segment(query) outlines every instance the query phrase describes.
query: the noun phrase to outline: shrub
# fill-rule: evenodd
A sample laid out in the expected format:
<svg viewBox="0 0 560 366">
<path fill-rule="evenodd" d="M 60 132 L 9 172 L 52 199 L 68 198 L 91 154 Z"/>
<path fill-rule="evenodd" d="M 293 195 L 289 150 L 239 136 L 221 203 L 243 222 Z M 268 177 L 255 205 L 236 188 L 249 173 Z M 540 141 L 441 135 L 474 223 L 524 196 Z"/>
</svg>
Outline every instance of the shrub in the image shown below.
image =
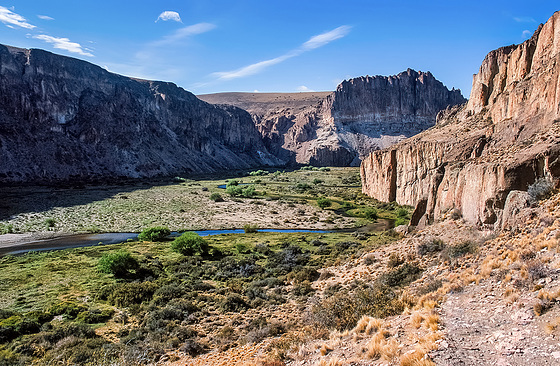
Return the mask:
<svg viewBox="0 0 560 366">
<path fill-rule="evenodd" d="M 242 188 L 236 185 L 228 185 L 226 189 L 226 193 L 233 197 L 238 196 L 240 196 L 242 193 Z"/>
<path fill-rule="evenodd" d="M 537 178 L 534 183 L 529 186 L 527 192 L 535 202 L 536 201 L 546 197 L 553 191 L 555 187 L 555 183 L 552 179 L 545 177 Z"/>
<path fill-rule="evenodd" d="M 231 179 L 227 181 L 226 188 L 228 187 L 237 186 L 239 185 L 239 181 L 234 179 Z"/>
<path fill-rule="evenodd" d="M 472 254 L 476 252 L 477 246 L 477 244 L 471 241 L 464 241 L 449 247 L 448 249 L 448 253 L 451 258 L 455 258 L 460 257 L 468 253 Z"/>
<path fill-rule="evenodd" d="M 405 209 L 405 208 L 402 208 L 398 209 L 397 213 L 397 217 L 402 218 L 406 218 L 408 215 L 408 210 Z"/>
<path fill-rule="evenodd" d="M 389 257 L 388 264 L 387 264 L 389 268 L 394 268 L 399 266 L 404 263 L 404 259 L 397 254 L 395 253 L 391 253 Z"/>
<path fill-rule="evenodd" d="M 324 181 L 320 179 L 316 178 L 311 182 L 316 185 L 323 183 Z"/>
<path fill-rule="evenodd" d="M 258 230 L 258 225 L 256 224 L 245 224 L 243 227 L 245 233 L 256 233 Z"/>
<path fill-rule="evenodd" d="M 171 232 L 167 227 L 163 226 L 158 226 L 156 227 L 146 228 L 139 234 L 138 239 L 142 241 L 152 241 L 150 242 L 160 241 L 164 239 L 168 236 L 169 236 Z"/>
<path fill-rule="evenodd" d="M 332 201 L 329 199 L 324 197 L 321 197 L 317 198 L 317 204 L 320 208 L 324 209 L 331 206 L 332 205 Z"/>
<path fill-rule="evenodd" d="M 202 238 L 197 234 L 193 232 L 184 232 L 181 236 L 177 238 L 171 243 L 171 247 L 173 251 L 180 253 L 184 255 L 196 255 L 194 254 L 204 255 L 208 253 L 209 247 L 208 243 Z"/>
<path fill-rule="evenodd" d="M 116 306 L 128 307 L 132 305 L 139 304 L 150 301 L 154 293 L 158 287 L 155 283 L 147 281 L 139 283 L 137 282 L 113 284 L 113 285 L 106 286 L 99 291 L 98 296 L 100 300 L 106 300 L 110 304 Z"/>
<path fill-rule="evenodd" d="M 399 314 L 407 307 L 412 306 L 408 302 L 399 298 L 398 293 L 388 287 L 379 284 L 367 285 L 362 284 L 352 292 L 344 291 L 336 291 L 331 295 L 312 307 L 309 321 L 316 326 L 330 329 L 334 328 L 339 330 L 350 329 L 354 327 L 363 315 L 367 315 L 378 318 Z"/>
<path fill-rule="evenodd" d="M 139 266 L 137 260 L 128 252 L 124 250 L 121 250 L 117 252 L 104 254 L 100 259 L 98 263 L 98 268 L 101 272 L 106 273 L 112 274 L 116 277 L 124 277 L 128 275 L 132 270 L 136 270 Z"/>
<path fill-rule="evenodd" d="M 209 199 L 215 202 L 223 202 L 224 200 L 220 194 L 216 192 L 210 195 Z"/>
<path fill-rule="evenodd" d="M 378 214 L 376 209 L 374 208 L 367 208 L 363 211 L 364 213 L 364 217 L 371 220 L 375 220 L 378 218 Z"/>
<path fill-rule="evenodd" d="M 414 264 L 406 263 L 379 276 L 377 281 L 385 286 L 391 287 L 404 286 L 409 284 L 418 278 L 421 273 L 422 273 L 422 269 Z"/>
<path fill-rule="evenodd" d="M 11 224 L 6 224 L 0 223 L 0 235 L 4 234 L 13 233 L 14 229 L 13 225 Z"/>
<path fill-rule="evenodd" d="M 256 193 L 256 191 L 254 185 L 250 185 L 241 189 L 241 196 L 248 198 L 253 197 Z"/>
<path fill-rule="evenodd" d="M 306 281 L 311 282 L 315 281 L 319 278 L 321 274 L 314 268 L 310 267 L 304 267 L 297 270 L 296 269 L 290 272 L 287 277 L 288 281 L 292 281 L 295 283 L 301 283 Z"/>
<path fill-rule="evenodd" d="M 48 218 L 44 220 L 44 223 L 47 228 L 53 228 L 55 226 L 56 222 L 57 221 L 53 218 Z"/>
<path fill-rule="evenodd" d="M 394 226 L 396 227 L 402 225 L 407 225 L 409 223 L 409 219 L 405 217 L 398 217 L 395 221 Z"/>
<path fill-rule="evenodd" d="M 441 239 L 435 238 L 430 240 L 429 240 L 418 245 L 417 247 L 417 251 L 418 255 L 423 256 L 427 254 L 429 254 L 442 251 L 445 247 L 445 243 Z"/>
<path fill-rule="evenodd" d="M 226 312 L 238 312 L 243 309 L 246 309 L 248 306 L 244 299 L 243 300 L 242 296 L 236 293 L 232 293 L 228 295 L 227 295 L 221 303 L 220 305 L 223 311 Z"/>
</svg>

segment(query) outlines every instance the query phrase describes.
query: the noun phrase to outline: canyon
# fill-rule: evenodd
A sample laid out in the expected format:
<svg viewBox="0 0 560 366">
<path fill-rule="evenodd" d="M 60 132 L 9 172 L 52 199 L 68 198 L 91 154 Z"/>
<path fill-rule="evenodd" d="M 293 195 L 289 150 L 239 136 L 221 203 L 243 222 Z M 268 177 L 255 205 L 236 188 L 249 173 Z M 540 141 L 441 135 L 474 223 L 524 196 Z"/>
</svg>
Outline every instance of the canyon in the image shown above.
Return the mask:
<svg viewBox="0 0 560 366">
<path fill-rule="evenodd" d="M 251 115 L 269 151 L 290 164 L 309 164 L 317 166 L 358 166 L 363 158 L 372 151 L 385 148 L 433 126 L 438 112 L 443 109 L 466 102 L 459 90 L 449 90 L 429 72 L 422 72 L 409 69 L 394 76 L 367 76 L 349 79 L 339 84 L 334 92 L 278 93 L 225 93 L 198 95 L 199 98 L 210 103 L 233 105 L 248 111 Z"/>
<path fill-rule="evenodd" d="M 172 83 L 134 79 L 114 74 L 87 62 L 35 49 L 28 50 L 0 45 L 0 183 L 42 183 L 68 181 L 112 180 L 116 178 L 141 178 L 184 173 L 198 173 L 278 165 L 283 163 L 268 152 L 248 113 L 236 107 L 211 105 L 200 100 L 190 93 Z"/>
<path fill-rule="evenodd" d="M 467 222 L 500 230 L 505 206 L 509 194 L 525 191 L 540 178 L 552 180 L 560 177 L 559 119 L 560 109 L 560 12 L 556 12 L 545 24 L 540 26 L 531 38 L 521 44 L 504 47 L 491 52 L 485 58 L 478 73 L 474 76 L 471 97 L 466 105 L 447 109 L 438 114 L 436 126 L 385 150 L 373 152 L 361 164 L 363 193 L 383 201 L 392 201 L 417 207 L 412 220 L 413 225 L 426 225 L 443 218 L 449 211 L 458 210 Z"/>
</svg>

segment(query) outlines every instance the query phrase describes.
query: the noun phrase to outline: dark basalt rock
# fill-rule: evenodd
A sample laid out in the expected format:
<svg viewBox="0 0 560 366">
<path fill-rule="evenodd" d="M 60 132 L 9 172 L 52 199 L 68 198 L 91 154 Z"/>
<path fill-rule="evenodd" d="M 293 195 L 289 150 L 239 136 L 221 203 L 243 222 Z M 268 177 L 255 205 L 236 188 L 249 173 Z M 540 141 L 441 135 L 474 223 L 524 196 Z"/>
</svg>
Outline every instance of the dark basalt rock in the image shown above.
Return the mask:
<svg viewBox="0 0 560 366">
<path fill-rule="evenodd" d="M 87 62 L 35 49 L 27 50 L 0 45 L 0 183 L 29 182 L 83 181 L 121 177 L 136 178 L 178 174 L 188 172 L 210 172 L 229 169 L 242 169 L 277 164 L 282 163 L 268 152 L 248 113 L 236 107 L 211 105 L 200 100 L 191 93 L 171 83 L 135 79 L 114 74 Z"/>
</svg>

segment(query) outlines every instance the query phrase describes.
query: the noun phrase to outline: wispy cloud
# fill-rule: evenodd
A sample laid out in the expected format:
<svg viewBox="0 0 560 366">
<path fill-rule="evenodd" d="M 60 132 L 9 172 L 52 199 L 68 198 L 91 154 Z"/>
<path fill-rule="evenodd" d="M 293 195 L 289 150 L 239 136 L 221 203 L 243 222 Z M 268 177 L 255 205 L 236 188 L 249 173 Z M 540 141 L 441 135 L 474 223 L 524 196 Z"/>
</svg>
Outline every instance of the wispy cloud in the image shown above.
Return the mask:
<svg viewBox="0 0 560 366">
<path fill-rule="evenodd" d="M 157 22 L 161 20 L 164 21 L 169 21 L 169 20 L 178 22 L 182 22 L 180 16 L 178 12 L 172 11 L 163 11 L 158 17 L 156 21 Z"/>
<path fill-rule="evenodd" d="M 536 23 L 536 20 L 534 18 L 530 17 L 514 17 L 513 20 L 519 23 Z"/>
<path fill-rule="evenodd" d="M 345 37 L 350 31 L 352 27 L 345 25 L 337 28 L 333 30 L 311 37 L 308 41 L 303 44 L 301 48 L 304 50 L 312 50 L 323 46 L 333 41 Z"/>
<path fill-rule="evenodd" d="M 522 37 L 523 39 L 527 39 L 531 38 L 532 34 L 532 32 L 528 30 L 524 30 L 522 33 Z"/>
<path fill-rule="evenodd" d="M 46 15 L 37 15 L 38 18 L 44 20 L 53 20 L 55 19 L 51 17 Z"/>
<path fill-rule="evenodd" d="M 350 32 L 351 28 L 350 26 L 345 25 L 330 31 L 314 36 L 297 48 L 290 51 L 278 57 L 245 66 L 236 70 L 221 72 L 216 72 L 210 75 L 220 80 L 228 80 L 240 78 L 260 73 L 269 67 L 280 63 L 292 58 L 300 55 L 305 52 L 321 47 L 337 39 L 344 37 Z"/>
<path fill-rule="evenodd" d="M 30 29 L 36 28 L 37 27 L 31 24 L 22 16 L 5 7 L 0 6 L 0 21 L 10 28 L 14 28 L 11 26 L 15 26 L 23 28 Z"/>
<path fill-rule="evenodd" d="M 55 37 L 43 34 L 39 35 L 35 35 L 31 37 L 52 44 L 54 48 L 59 49 L 65 50 L 69 52 L 78 54 L 90 57 L 95 57 L 92 53 L 88 52 L 78 43 L 70 41 L 68 38 L 63 38 Z"/>
<path fill-rule="evenodd" d="M 160 40 L 151 43 L 150 45 L 155 46 L 161 46 L 171 44 L 191 36 L 207 32 L 216 28 L 216 25 L 209 23 L 198 23 L 196 24 L 181 28 L 169 35 L 164 37 Z"/>
</svg>

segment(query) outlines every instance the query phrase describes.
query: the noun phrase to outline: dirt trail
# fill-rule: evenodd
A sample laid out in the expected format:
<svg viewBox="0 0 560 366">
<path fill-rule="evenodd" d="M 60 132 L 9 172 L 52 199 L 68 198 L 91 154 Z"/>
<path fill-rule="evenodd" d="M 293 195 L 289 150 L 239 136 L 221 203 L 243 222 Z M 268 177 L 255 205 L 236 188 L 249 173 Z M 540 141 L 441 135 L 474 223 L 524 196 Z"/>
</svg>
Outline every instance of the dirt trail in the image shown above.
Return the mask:
<svg viewBox="0 0 560 366">
<path fill-rule="evenodd" d="M 545 329 L 546 322 L 559 315 L 560 310 L 556 308 L 540 317 L 536 316 L 533 307 L 538 300 L 533 292 L 523 292 L 518 298 L 506 296 L 497 279 L 492 278 L 481 281 L 478 285 L 472 284 L 466 287 L 462 293 L 449 294 L 441 309 L 445 337 L 437 351 L 433 352 L 432 357 L 437 365 L 453 366 L 482 365 L 514 366 L 529 365 L 535 366 L 548 365 L 560 365 L 560 344 L 558 336 L 546 334 Z M 547 279 L 549 285 L 554 285 L 558 280 L 558 272 Z"/>
</svg>

